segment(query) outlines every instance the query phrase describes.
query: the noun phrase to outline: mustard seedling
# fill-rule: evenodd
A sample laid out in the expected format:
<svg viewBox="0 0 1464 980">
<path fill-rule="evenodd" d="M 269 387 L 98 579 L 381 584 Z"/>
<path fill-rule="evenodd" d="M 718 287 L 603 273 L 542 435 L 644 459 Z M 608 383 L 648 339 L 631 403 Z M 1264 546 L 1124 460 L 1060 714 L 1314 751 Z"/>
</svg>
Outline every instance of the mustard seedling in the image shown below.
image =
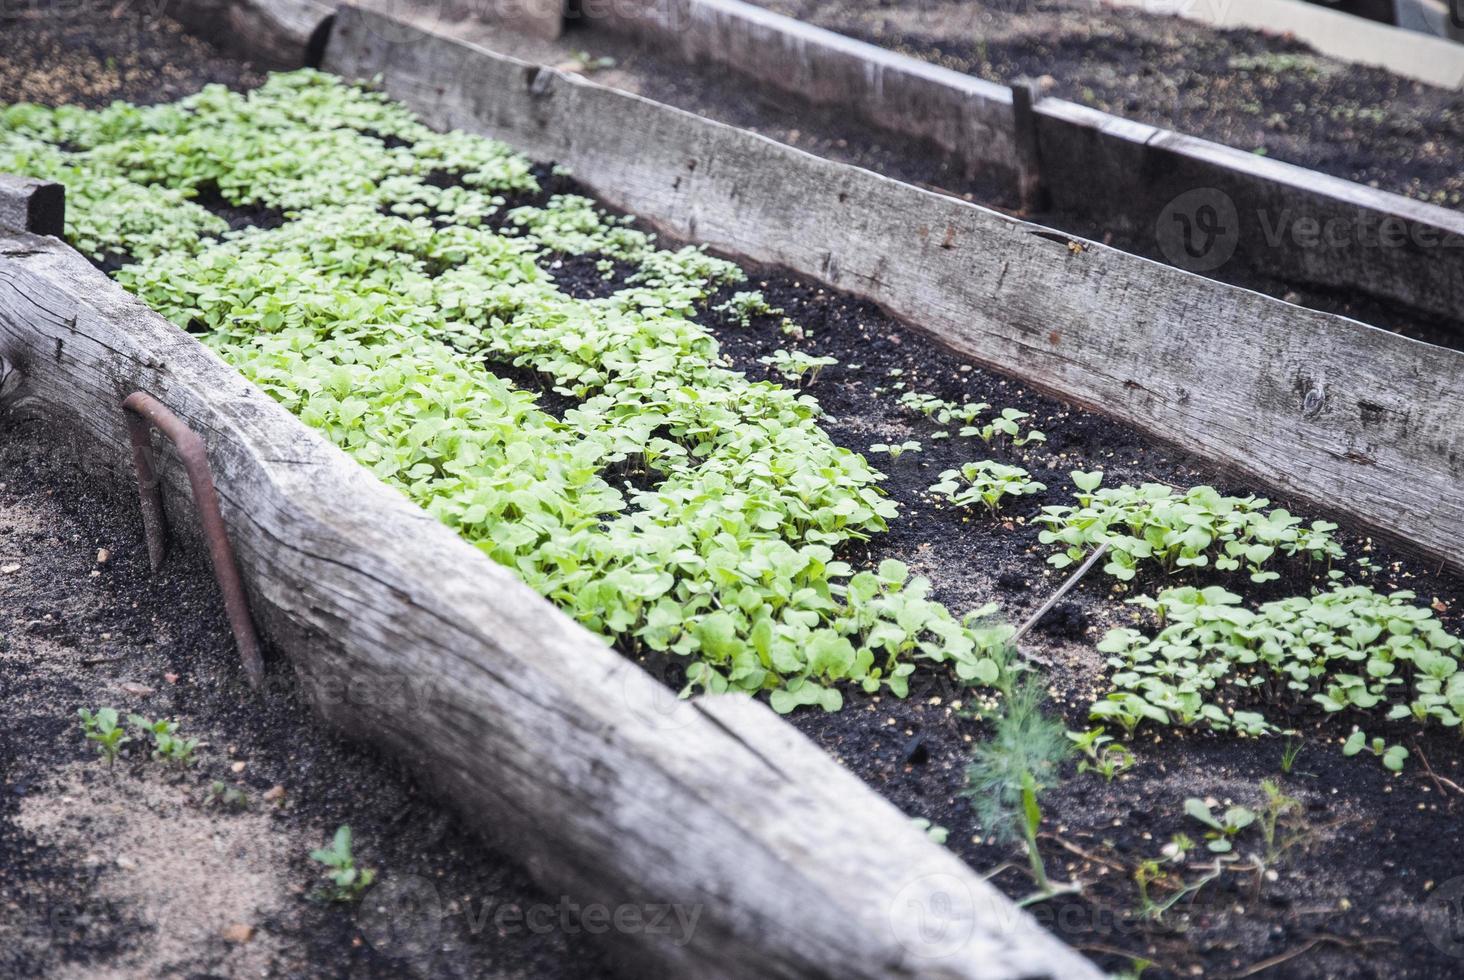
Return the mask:
<svg viewBox="0 0 1464 980">
<path fill-rule="evenodd" d="M 870 446 L 869 451 L 875 453 L 884 453 L 888 455 L 891 462 L 895 462 L 906 453 L 913 453 L 922 451 L 922 446 L 919 441 L 909 440 L 898 444 L 891 444 L 877 443 Z"/>
<path fill-rule="evenodd" d="M 1216 853 L 1229 853 L 1233 848 L 1233 840 L 1244 830 L 1256 821 L 1255 811 L 1242 806 L 1231 806 L 1218 816 L 1213 813 L 1211 807 L 1199 798 L 1187 798 L 1184 804 L 1185 813 L 1209 828 L 1205 834 L 1209 850 Z"/>
<path fill-rule="evenodd" d="M 122 748 L 131 738 L 119 724 L 119 715 L 115 708 L 107 707 L 100 707 L 94 713 L 87 709 L 79 709 L 78 713 L 86 739 L 95 743 L 99 752 L 111 767 L 115 762 Z"/>
<path fill-rule="evenodd" d="M 959 469 L 945 470 L 940 476 L 940 482 L 929 488 L 931 492 L 958 506 L 967 506 L 979 503 L 992 513 L 996 512 L 1006 498 L 1040 493 L 1046 489 L 1045 484 L 1031 479 L 1027 470 L 989 460 L 964 463 Z"/>
<path fill-rule="evenodd" d="M 178 723 L 164 719 L 152 721 L 136 713 L 128 716 L 129 723 L 152 741 L 153 747 L 152 755 L 155 760 L 169 762 L 184 768 L 193 762 L 193 756 L 199 742 L 196 738 L 182 738 L 177 735 Z"/>
<path fill-rule="evenodd" d="M 330 881 L 330 887 L 321 893 L 322 897 L 339 902 L 352 902 L 358 900 L 376 879 L 376 873 L 373 869 L 357 867 L 352 848 L 352 832 L 349 825 L 340 825 L 327 847 L 310 851 L 310 858 L 324 866 L 323 875 Z"/>
</svg>

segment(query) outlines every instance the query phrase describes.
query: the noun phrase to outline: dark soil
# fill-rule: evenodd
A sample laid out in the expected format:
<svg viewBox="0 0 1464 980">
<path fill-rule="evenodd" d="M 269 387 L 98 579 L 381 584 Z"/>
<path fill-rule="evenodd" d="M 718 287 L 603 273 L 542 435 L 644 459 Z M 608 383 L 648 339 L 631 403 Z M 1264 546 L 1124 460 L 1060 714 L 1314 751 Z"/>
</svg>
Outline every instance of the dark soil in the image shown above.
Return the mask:
<svg viewBox="0 0 1464 980">
<path fill-rule="evenodd" d="M 262 84 L 263 75 L 247 62 L 228 57 L 167 18 L 150 15 L 167 4 L 120 0 L 16 0 L 0 5 L 0 51 L 0 103 L 29 102 L 102 108 L 117 100 L 143 104 L 169 102 L 193 93 L 207 83 L 220 83 L 239 90 Z"/>
<path fill-rule="evenodd" d="M 838 32 L 1003 84 L 1023 78 L 1042 79 L 1045 92 L 1122 116 L 1248 150 L 1261 151 L 1285 161 L 1452 208 L 1464 207 L 1464 93 L 1436 88 L 1375 68 L 1326 59 L 1292 37 L 1247 30 L 1221 30 L 1175 17 L 1100 6 L 1081 0 L 756 0 L 764 6 Z"/>
<path fill-rule="evenodd" d="M 160 575 L 150 575 L 134 490 L 124 480 L 78 476 L 79 462 L 57 447 L 42 424 L 0 417 L 0 689 L 6 723 L 0 729 L 0 976 L 42 976 L 75 966 L 138 975 L 236 975 L 394 978 L 411 972 L 452 977 L 597 977 L 607 971 L 583 935 L 495 928 L 497 909 L 557 906 L 511 861 L 489 851 L 462 824 L 422 795 L 409 774 L 366 748 L 344 742 L 312 719 L 283 658 L 271 658 L 266 697 L 250 695 L 205 556 L 176 544 Z M 446 912 L 436 957 L 397 958 L 383 945 L 370 892 L 360 906 L 312 899 L 324 881 L 307 851 L 323 846 L 340 823 L 352 825 L 360 864 L 381 870 L 383 887 L 420 880 L 430 883 Z M 75 711 L 100 706 L 178 720 L 181 735 L 200 738 L 199 762 L 184 771 L 151 761 L 137 743 L 110 771 L 81 733 Z M 249 851 L 230 860 L 257 866 L 255 878 L 208 879 L 208 841 L 246 837 Z M 135 840 L 164 817 L 174 861 L 162 863 Z M 77 818 L 40 832 L 27 806 L 64 812 L 79 794 L 87 803 Z M 163 894 L 180 894 L 198 905 L 180 920 L 158 906 L 154 879 L 165 874 Z M 214 780 L 248 794 L 241 807 L 206 800 Z M 212 908 L 210 895 L 233 887 L 246 908 Z M 248 942 L 225 939 L 218 925 L 251 928 Z"/>
</svg>

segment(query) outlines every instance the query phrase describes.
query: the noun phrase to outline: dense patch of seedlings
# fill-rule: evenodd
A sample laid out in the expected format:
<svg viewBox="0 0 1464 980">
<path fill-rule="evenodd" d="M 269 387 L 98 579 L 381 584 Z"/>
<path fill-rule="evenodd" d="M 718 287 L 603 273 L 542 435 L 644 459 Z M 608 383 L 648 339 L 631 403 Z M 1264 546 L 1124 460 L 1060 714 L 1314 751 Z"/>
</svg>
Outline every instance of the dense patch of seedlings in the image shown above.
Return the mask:
<svg viewBox="0 0 1464 980">
<path fill-rule="evenodd" d="M 1058 569 L 1076 563 L 1101 543 L 1110 546 L 1104 571 L 1124 581 L 1133 579 L 1141 562 L 1155 562 L 1167 572 L 1210 566 L 1222 571 L 1246 568 L 1253 582 L 1262 583 L 1279 577 L 1279 573 L 1264 567 L 1274 556 L 1304 554 L 1315 560 L 1342 558 L 1343 551 L 1331 535 L 1337 525 L 1317 520 L 1308 525 L 1282 508 L 1267 510 L 1270 501 L 1253 496 L 1228 498 L 1209 486 L 1197 486 L 1182 492 L 1158 483 L 1100 489 L 1103 473 L 1074 472 L 1077 506 L 1046 506 L 1037 521 L 1045 526 L 1039 540 L 1044 544 L 1059 544 L 1065 549 L 1048 559 Z"/>
<path fill-rule="evenodd" d="M 836 557 L 838 547 L 883 531 L 897 510 L 877 487 L 882 477 L 861 456 L 832 444 L 812 397 L 726 369 L 712 335 L 691 319 L 715 290 L 743 279 L 739 269 L 691 247 L 672 252 L 585 198 L 562 194 L 501 214 L 502 194 L 540 189 L 528 161 L 490 139 L 432 132 L 383 97 L 309 71 L 277 76 L 246 96 L 214 88 L 170 106 L 85 112 L 13 106 L 3 118 L 0 166 L 44 175 L 57 159 L 76 164 L 71 240 L 133 257 L 116 278 L 154 308 L 191 331 L 293 412 L 589 627 L 633 652 L 646 649 L 686 656 L 689 689 L 772 691 L 774 708 L 839 707 L 841 681 L 903 694 L 917 659 L 950 666 L 965 680 L 985 678 L 1010 630 L 985 621 L 990 609 L 961 618 L 928 597 L 929 584 L 893 562 L 863 573 Z M 101 179 L 178 194 L 177 206 L 152 210 L 158 226 L 142 237 L 99 218 L 90 189 Z M 543 268 L 547 257 L 596 255 L 607 277 L 629 267 L 624 287 L 599 300 L 568 297 Z M 209 236 L 208 215 L 188 198 L 206 185 L 232 205 L 255 204 L 284 212 L 285 224 Z M 494 362 L 533 372 L 572 404 L 556 419 L 529 393 L 492 373 Z M 808 384 L 829 360 L 789 349 L 771 364 L 784 378 Z M 752 317 L 768 310 L 757 294 L 739 293 L 730 312 Z M 18 158 L 38 145 L 56 158 Z M 617 487 L 615 473 L 640 477 Z"/>
</svg>

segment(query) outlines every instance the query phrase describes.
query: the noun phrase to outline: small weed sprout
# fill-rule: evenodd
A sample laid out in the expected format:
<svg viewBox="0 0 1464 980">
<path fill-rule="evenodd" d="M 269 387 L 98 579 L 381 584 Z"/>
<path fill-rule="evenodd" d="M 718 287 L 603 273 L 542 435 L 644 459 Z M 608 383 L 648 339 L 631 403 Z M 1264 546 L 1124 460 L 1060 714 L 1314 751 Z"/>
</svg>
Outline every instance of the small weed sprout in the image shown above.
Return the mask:
<svg viewBox="0 0 1464 980">
<path fill-rule="evenodd" d="M 132 740 L 119 724 L 119 715 L 116 709 L 109 707 L 100 707 L 94 713 L 86 709 L 79 709 L 78 713 L 86 739 L 96 743 L 99 752 L 106 760 L 109 767 L 114 765 L 123 745 Z"/>
<path fill-rule="evenodd" d="M 1284 853 L 1305 838 L 1305 830 L 1300 830 L 1287 835 L 1281 827 L 1297 820 L 1302 808 L 1301 801 L 1282 792 L 1273 780 L 1262 780 L 1261 786 L 1264 796 L 1264 803 L 1259 814 L 1259 824 L 1265 848 L 1264 862 L 1268 866 L 1274 866 Z"/>
<path fill-rule="evenodd" d="M 1072 750 L 1061 725 L 1041 712 L 1042 688 L 1031 676 L 1016 683 L 1007 698 L 1004 713 L 995 720 L 993 734 L 977 746 L 967 770 L 964 794 L 970 798 L 982 829 L 1004 839 L 1018 838 L 1024 841 L 1031 871 L 1041 897 L 1054 893 L 1036 842 L 1041 822 L 1040 794 L 1057 782 L 1059 766 Z"/>
<path fill-rule="evenodd" d="M 331 901 L 350 902 L 358 900 L 374 881 L 377 874 L 373 869 L 357 868 L 352 850 L 352 832 L 349 825 L 340 825 L 328 847 L 311 851 L 311 859 L 325 866 L 324 875 L 332 884 L 320 894 Z"/>
<path fill-rule="evenodd" d="M 1305 747 L 1305 741 L 1299 738 L 1289 738 L 1286 742 L 1282 752 L 1281 769 L 1284 774 L 1291 774 L 1297 759 Z"/>
</svg>

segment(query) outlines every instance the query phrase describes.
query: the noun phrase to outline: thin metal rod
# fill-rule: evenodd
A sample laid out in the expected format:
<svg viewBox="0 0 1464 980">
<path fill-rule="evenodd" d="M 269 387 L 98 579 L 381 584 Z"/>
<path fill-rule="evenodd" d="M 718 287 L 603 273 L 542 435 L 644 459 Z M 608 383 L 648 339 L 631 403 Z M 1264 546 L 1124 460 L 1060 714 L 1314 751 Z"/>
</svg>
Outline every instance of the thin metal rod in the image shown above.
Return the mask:
<svg viewBox="0 0 1464 980">
<path fill-rule="evenodd" d="M 247 596 L 222 516 L 203 439 L 156 399 L 144 392 L 134 392 L 122 401 L 132 447 L 150 564 L 156 574 L 166 553 L 166 522 L 161 493 L 161 481 L 152 458 L 150 432 L 154 427 L 174 444 L 187 473 L 214 571 L 243 665 L 251 685 L 257 691 L 263 683 L 264 670 L 257 637 L 248 609 Z"/>
<path fill-rule="evenodd" d="M 1010 642 L 1014 645 L 1042 619 L 1087 573 L 1108 550 L 1108 543 L 1104 542 L 1090 554 L 1084 562 L 1023 624 L 1017 631 Z"/>
</svg>

